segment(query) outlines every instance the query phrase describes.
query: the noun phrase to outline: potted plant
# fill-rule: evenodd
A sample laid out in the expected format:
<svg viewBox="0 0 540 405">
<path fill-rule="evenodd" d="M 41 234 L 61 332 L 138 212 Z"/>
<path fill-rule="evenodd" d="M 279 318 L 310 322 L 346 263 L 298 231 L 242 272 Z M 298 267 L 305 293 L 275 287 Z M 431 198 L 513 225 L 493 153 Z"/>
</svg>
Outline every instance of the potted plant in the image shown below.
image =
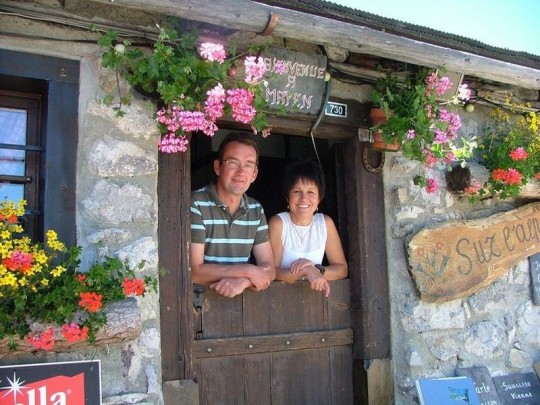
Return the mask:
<svg viewBox="0 0 540 405">
<path fill-rule="evenodd" d="M 106 324 L 106 316 L 103 310 L 104 305 L 133 295 L 142 296 L 150 289 L 157 290 L 157 279 L 149 276 L 136 277 L 134 270 L 129 267 L 128 263 L 115 257 L 110 256 L 93 265 L 85 273 L 77 270 L 81 249 L 77 247 L 68 248 L 58 239 L 55 231 L 47 230 L 45 243 L 34 242 L 24 235 L 19 219 L 24 214 L 26 201 L 22 200 L 16 205 L 11 201 L 3 201 L 0 205 L 0 243 L 1 249 L 0 278 L 0 340 L 8 338 L 10 349 L 16 350 L 18 339 L 23 339 L 35 349 L 52 350 L 58 333 L 54 333 L 55 326 L 61 329 L 61 337 L 69 343 L 87 340 L 92 343 L 99 328 Z"/>
<path fill-rule="evenodd" d="M 486 126 L 482 137 L 479 143 L 479 148 L 481 163 L 489 170 L 489 178 L 479 189 L 475 190 L 473 196 L 498 196 L 502 198 L 518 197 L 522 188 L 532 181 L 540 180 L 540 113 L 531 111 L 516 116 L 499 107 L 492 110 L 490 123 Z M 520 107 L 512 106 L 509 112 L 517 112 Z"/>
<path fill-rule="evenodd" d="M 159 109 L 156 114 L 156 121 L 161 137 L 159 144 L 159 150 L 167 153 L 186 152 L 191 133 L 200 132 L 211 137 L 218 129 L 216 121 L 224 115 L 231 115 L 236 121 L 250 125 L 254 132 L 263 131 L 263 136 L 269 135 L 269 130 L 264 110 L 267 106 L 262 89 L 263 79 L 268 69 L 262 57 L 253 55 L 261 51 L 260 47 L 249 48 L 246 55 L 235 56 L 235 48 L 230 48 L 228 54 L 223 45 L 209 42 L 198 43 L 197 35 L 189 31 L 180 35 L 174 29 L 159 27 L 159 37 L 152 45 L 152 50 L 132 46 L 130 41 L 118 42 L 118 32 L 109 31 L 101 36 L 97 43 L 105 49 L 102 55 L 102 66 L 116 70 L 117 75 L 124 77 L 131 85 L 145 92 L 157 95 Z M 129 98 L 120 94 L 118 105 L 114 107 L 118 115 L 123 115 L 122 105 L 129 103 Z M 275 73 L 281 74 L 286 70 L 283 61 L 278 61 L 274 68 Z M 106 103 L 112 104 L 115 98 L 112 94 L 105 98 Z M 241 61 L 243 56 L 243 66 L 236 66 L 237 62 Z"/>
<path fill-rule="evenodd" d="M 434 70 L 422 69 L 405 76 L 403 80 L 399 80 L 398 76 L 390 71 L 378 78 L 372 96 L 373 103 L 375 108 L 383 111 L 386 119 L 375 124 L 372 128 L 374 135 L 378 133 L 382 136 L 382 142 L 388 144 L 397 144 L 403 155 L 410 159 L 420 161 L 423 165 L 423 173 L 414 178 L 415 184 L 426 188 L 426 192 L 434 192 L 439 188 L 435 179 L 426 177 L 427 170 L 439 165 L 449 166 L 458 162 L 464 165 L 466 159 L 472 156 L 472 151 L 476 145 L 474 141 L 470 141 L 458 136 L 458 131 L 461 126 L 461 121 L 458 114 L 447 109 L 439 100 L 453 85 L 447 77 L 439 77 L 438 72 Z M 456 103 L 460 102 L 456 96 L 451 101 L 443 104 Z"/>
</svg>

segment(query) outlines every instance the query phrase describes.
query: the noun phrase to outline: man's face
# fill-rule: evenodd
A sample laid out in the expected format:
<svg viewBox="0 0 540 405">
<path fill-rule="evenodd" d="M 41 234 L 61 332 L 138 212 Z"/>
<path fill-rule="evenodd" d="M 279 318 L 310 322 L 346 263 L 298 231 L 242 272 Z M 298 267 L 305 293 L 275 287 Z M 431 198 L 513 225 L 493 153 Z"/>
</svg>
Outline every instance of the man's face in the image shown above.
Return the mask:
<svg viewBox="0 0 540 405">
<path fill-rule="evenodd" d="M 251 146 L 236 142 L 230 142 L 225 148 L 222 161 L 214 160 L 214 171 L 218 177 L 217 182 L 217 189 L 221 198 L 228 196 L 242 196 L 248 189 L 252 182 L 256 179 L 258 171 L 257 164 L 257 157 L 255 149 Z"/>
</svg>

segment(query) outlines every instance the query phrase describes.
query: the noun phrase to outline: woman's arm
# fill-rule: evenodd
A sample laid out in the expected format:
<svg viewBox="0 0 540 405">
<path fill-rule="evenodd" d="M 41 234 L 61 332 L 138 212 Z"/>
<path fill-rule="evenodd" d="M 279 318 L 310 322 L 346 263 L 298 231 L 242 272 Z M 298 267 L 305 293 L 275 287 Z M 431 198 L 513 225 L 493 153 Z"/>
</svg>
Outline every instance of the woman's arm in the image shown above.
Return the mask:
<svg viewBox="0 0 540 405">
<path fill-rule="evenodd" d="M 346 261 L 345 256 L 337 229 L 332 219 L 328 216 L 324 214 L 327 231 L 326 255 L 329 265 L 325 266 L 326 270 L 324 275 L 327 280 L 337 280 L 346 278 L 348 275 L 348 265 Z"/>
</svg>

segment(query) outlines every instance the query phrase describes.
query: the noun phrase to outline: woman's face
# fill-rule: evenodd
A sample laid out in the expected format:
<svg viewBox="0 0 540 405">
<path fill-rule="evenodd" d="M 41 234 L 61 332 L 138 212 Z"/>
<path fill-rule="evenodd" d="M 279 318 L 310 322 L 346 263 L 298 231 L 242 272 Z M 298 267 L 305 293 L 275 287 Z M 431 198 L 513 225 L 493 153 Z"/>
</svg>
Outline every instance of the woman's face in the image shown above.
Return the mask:
<svg viewBox="0 0 540 405">
<path fill-rule="evenodd" d="M 319 191 L 317 185 L 313 182 L 308 180 L 300 179 L 292 186 L 293 187 L 289 190 L 288 199 L 290 214 L 298 216 L 312 216 L 317 209 L 320 202 Z"/>
</svg>

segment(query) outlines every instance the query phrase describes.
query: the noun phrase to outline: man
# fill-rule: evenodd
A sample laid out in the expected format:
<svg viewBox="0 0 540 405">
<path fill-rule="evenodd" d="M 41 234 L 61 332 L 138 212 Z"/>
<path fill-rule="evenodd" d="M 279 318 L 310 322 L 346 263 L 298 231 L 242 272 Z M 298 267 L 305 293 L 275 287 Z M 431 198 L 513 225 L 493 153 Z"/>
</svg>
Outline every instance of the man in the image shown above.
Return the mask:
<svg viewBox="0 0 540 405">
<path fill-rule="evenodd" d="M 249 197 L 245 193 L 258 174 L 258 159 L 259 155 L 257 143 L 248 133 L 229 133 L 222 143 L 213 166 L 217 178 L 216 182 L 192 193 L 191 218 L 191 237 L 190 262 L 193 283 L 207 285 L 218 293 L 226 297 L 234 297 L 248 288 L 258 291 L 266 289 L 275 278 L 275 269 L 272 250 L 269 240 L 267 223 L 263 208 L 259 202 Z M 252 252 L 257 265 L 248 263 Z"/>
</svg>

